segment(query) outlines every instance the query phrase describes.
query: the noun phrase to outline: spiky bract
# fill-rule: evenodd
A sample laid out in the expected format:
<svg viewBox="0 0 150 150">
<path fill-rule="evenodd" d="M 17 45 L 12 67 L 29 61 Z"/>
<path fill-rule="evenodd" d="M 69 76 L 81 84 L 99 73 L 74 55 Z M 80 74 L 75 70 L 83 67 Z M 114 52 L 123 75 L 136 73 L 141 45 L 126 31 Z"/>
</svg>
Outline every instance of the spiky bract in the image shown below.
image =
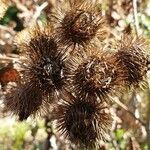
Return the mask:
<svg viewBox="0 0 150 150">
<path fill-rule="evenodd" d="M 43 93 L 48 94 L 55 92 L 55 90 L 60 90 L 64 84 L 63 80 L 64 80 L 65 77 L 64 72 L 65 64 L 64 66 L 65 55 L 63 51 L 59 46 L 57 42 L 50 32 L 51 31 L 47 29 L 43 30 L 37 29 L 33 31 L 32 32 L 30 39 L 27 43 L 22 43 L 21 47 L 26 53 L 27 59 L 28 57 L 28 63 L 27 61 L 24 68 L 25 74 L 24 72 L 25 78 L 25 79 L 31 81 L 35 81 L 36 85 L 38 85 L 43 92 Z"/>
<path fill-rule="evenodd" d="M 60 21 L 56 30 L 58 36 L 61 42 L 66 45 L 69 46 L 73 45 L 74 47 L 77 45 L 85 46 L 87 44 L 95 37 L 99 36 L 99 37 L 103 38 L 105 37 L 107 32 L 106 27 L 105 19 L 97 9 L 96 7 L 96 3 L 95 5 L 91 2 L 84 1 L 80 2 L 79 1 L 77 2 L 72 4 L 70 8 L 70 9 L 67 10 L 63 16 L 62 19 L 58 17 L 58 18 Z"/>
<path fill-rule="evenodd" d="M 65 100 L 61 101 L 57 106 L 54 114 L 56 121 L 56 126 L 58 130 L 62 135 L 66 137 L 74 143 L 78 145 L 79 146 L 84 145 L 86 148 L 99 146 L 99 142 L 105 138 L 105 134 L 108 129 L 108 126 L 110 122 L 109 112 L 108 114 L 107 108 L 104 104 L 100 103 L 94 99 L 76 99 L 72 98 L 74 99 Z"/>
<path fill-rule="evenodd" d="M 73 91 L 74 92 L 80 97 L 84 98 L 91 97 L 97 97 L 101 100 L 106 100 L 108 96 L 112 91 L 113 94 L 113 90 L 118 86 L 120 79 L 121 76 L 116 67 L 112 63 L 110 55 L 104 52 L 104 53 L 99 52 L 94 49 L 93 50 L 85 52 L 85 55 L 82 57 L 78 55 L 70 59 L 72 60 L 68 63 L 70 68 L 71 72 L 69 75 L 69 80 L 70 80 Z"/>
<path fill-rule="evenodd" d="M 148 54 L 144 48 L 144 42 L 146 42 L 142 39 L 132 39 L 132 37 L 126 35 L 122 41 L 121 40 L 121 45 L 119 49 L 115 54 L 113 57 L 116 59 L 115 64 L 118 68 L 119 66 L 122 71 L 123 71 L 123 79 L 125 82 L 125 84 L 129 86 L 132 85 L 136 86 L 137 85 L 143 80 L 143 78 L 146 74 L 148 70 Z"/>
<path fill-rule="evenodd" d="M 27 34 L 26 35 L 27 39 L 20 40 L 17 40 L 17 45 L 25 54 L 27 60 L 25 60 L 23 65 L 22 67 L 23 71 L 22 76 L 22 81 L 21 81 L 24 86 L 19 86 L 12 92 L 13 98 L 6 97 L 6 107 L 15 114 L 19 115 L 20 120 L 26 119 L 30 114 L 32 114 L 38 110 L 40 105 L 41 105 L 46 108 L 50 106 L 48 105 L 55 101 L 57 97 L 59 92 L 57 91 L 61 90 L 64 85 L 64 80 L 65 76 L 64 74 L 65 64 L 64 66 L 65 55 L 63 51 L 59 46 L 59 45 L 53 36 L 52 37 L 51 29 L 47 28 L 43 29 L 38 26 L 35 28 L 30 28 L 33 30 L 26 30 Z M 10 100 L 15 101 L 14 99 L 18 99 L 16 101 L 17 104 L 13 104 L 12 109 L 9 105 L 8 107 Z M 19 39 L 22 36 L 18 36 Z M 16 111 L 15 108 L 14 106 L 16 106 Z M 19 94 L 18 96 L 18 92 L 19 90 Z M 46 101 L 46 105 L 44 105 L 45 103 Z"/>
<path fill-rule="evenodd" d="M 6 96 L 6 98 L 4 102 L 4 111 L 10 112 L 14 115 L 18 116 L 20 121 L 27 119 L 32 113 L 33 115 L 39 110 L 41 105 L 42 105 L 42 91 L 37 87 L 36 87 L 34 82 L 30 83 L 18 85 L 18 86 L 12 89 L 11 90 Z"/>
</svg>

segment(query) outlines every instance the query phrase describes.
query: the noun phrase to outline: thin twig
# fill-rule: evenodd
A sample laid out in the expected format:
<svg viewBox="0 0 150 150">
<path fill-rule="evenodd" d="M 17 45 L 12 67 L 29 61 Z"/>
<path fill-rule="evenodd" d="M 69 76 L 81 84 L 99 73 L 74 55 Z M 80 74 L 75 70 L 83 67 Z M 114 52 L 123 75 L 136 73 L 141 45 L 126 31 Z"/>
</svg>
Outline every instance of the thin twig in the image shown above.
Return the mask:
<svg viewBox="0 0 150 150">
<path fill-rule="evenodd" d="M 137 0 L 133 0 L 133 13 L 134 21 L 135 31 L 138 38 L 139 34 L 139 25 L 138 17 L 137 13 L 138 15 L 137 8 Z"/>
<path fill-rule="evenodd" d="M 135 114 L 131 112 L 126 105 L 125 105 L 118 99 L 113 99 L 114 103 L 115 102 L 122 108 L 127 112 L 137 121 L 143 126 L 146 127 L 146 124 L 141 120 L 134 115 Z"/>
<path fill-rule="evenodd" d="M 23 60 L 27 60 L 23 57 L 18 56 L 17 58 L 17 55 L 12 55 L 13 57 L 8 56 L 4 55 L 1 55 L 0 53 L 0 62 L 3 61 L 7 61 L 5 62 L 10 61 L 19 62 Z M 15 58 L 15 56 L 16 56 L 16 57 Z"/>
<path fill-rule="evenodd" d="M 45 2 L 41 5 L 36 7 L 36 11 L 33 17 L 33 21 L 36 21 L 37 19 L 40 15 L 42 11 L 42 10 L 46 8 L 48 4 L 48 2 Z"/>
</svg>

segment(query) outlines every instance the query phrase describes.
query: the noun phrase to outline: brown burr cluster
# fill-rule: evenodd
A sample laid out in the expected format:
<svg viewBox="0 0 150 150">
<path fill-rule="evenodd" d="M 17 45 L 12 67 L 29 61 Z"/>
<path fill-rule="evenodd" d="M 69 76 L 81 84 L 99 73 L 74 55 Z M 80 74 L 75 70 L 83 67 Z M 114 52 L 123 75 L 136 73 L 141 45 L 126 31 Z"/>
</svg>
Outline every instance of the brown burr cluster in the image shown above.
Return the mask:
<svg viewBox="0 0 150 150">
<path fill-rule="evenodd" d="M 107 106 L 105 106 L 105 104 L 94 99 L 87 99 L 89 98 L 84 99 L 78 98 L 79 99 L 74 98 L 76 97 L 70 96 L 63 101 L 59 103 L 55 111 L 54 115 L 57 122 L 56 123 L 56 128 L 57 126 L 59 132 L 61 133 L 67 138 L 80 147 L 80 144 L 84 145 L 86 148 L 93 147 L 99 147 L 99 145 L 97 145 L 97 141 L 98 142 L 104 138 L 105 133 L 108 129 L 108 125 L 110 124 L 110 118 Z"/>
<path fill-rule="evenodd" d="M 11 89 L 4 101 L 4 110 L 10 112 L 18 117 L 21 121 L 26 119 L 30 116 L 35 116 L 38 112 L 43 113 L 52 108 L 52 114 L 55 125 L 59 133 L 78 146 L 78 147 L 83 146 L 87 149 L 91 147 L 98 149 L 100 148 L 100 141 L 105 139 L 105 136 L 111 124 L 111 115 L 109 110 L 110 106 L 110 96 L 117 94 L 116 91 L 122 92 L 125 87 L 137 87 L 144 79 L 148 70 L 149 58 L 145 41 L 141 38 L 137 38 L 134 40 L 131 35 L 125 34 L 123 39 L 115 42 L 120 43 L 114 52 L 107 50 L 107 52 L 99 45 L 93 44 L 95 39 L 104 39 L 108 33 L 105 17 L 97 9 L 96 4 L 85 2 L 73 2 L 60 19 L 58 14 L 56 18 L 57 22 L 53 21 L 42 27 L 38 26 L 30 28 L 18 35 L 16 44 L 17 48 L 21 50 L 26 59 L 22 65 L 21 81 L 16 87 Z M 51 27 L 49 24 L 53 24 L 53 30 Z"/>
<path fill-rule="evenodd" d="M 59 23 L 55 25 L 58 27 L 56 28 L 57 36 L 58 36 L 61 43 L 68 46 L 81 46 L 83 47 L 90 42 L 96 37 L 100 36 L 101 37 L 105 37 L 107 33 L 106 30 L 106 25 L 107 27 L 106 21 L 105 19 L 94 5 L 90 2 L 86 2 L 75 2 L 70 6 L 70 10 L 66 11 L 64 16 L 61 19 L 59 16 L 56 16 L 56 18 L 60 18 L 57 22 Z"/>
<path fill-rule="evenodd" d="M 85 52 L 84 56 L 76 55 L 70 59 L 68 64 L 69 64 L 70 71 L 72 75 L 68 77 L 69 83 L 69 88 L 78 95 L 78 97 L 86 98 L 89 97 L 96 97 L 101 101 L 107 100 L 108 96 L 110 92 L 113 92 L 115 86 L 117 87 L 121 79 L 121 74 L 120 70 L 117 70 L 116 66 L 114 66 L 113 62 L 112 64 L 111 55 L 105 52 L 101 52 L 94 48 L 92 48 Z"/>
<path fill-rule="evenodd" d="M 20 85 L 14 88 L 13 87 L 11 91 L 6 97 L 6 101 L 5 99 L 4 104 L 5 106 L 4 111 L 10 111 L 14 114 L 18 116 L 20 121 L 22 121 L 26 119 L 32 114 L 34 115 L 39 109 L 42 104 L 43 95 L 42 94 L 43 91 L 39 89 L 39 88 L 35 86 L 36 83 L 30 81 L 30 82 L 23 84 Z"/>
<path fill-rule="evenodd" d="M 125 35 L 125 37 L 121 40 L 121 44 L 119 48 L 118 47 L 118 52 L 115 53 L 113 57 L 116 59 L 115 61 L 118 67 L 120 66 L 120 69 L 124 72 L 123 74 L 123 78 L 127 86 L 133 85 L 134 86 L 138 86 L 140 81 L 142 81 L 148 70 L 148 58 L 149 56 L 144 48 L 144 42 L 143 40 L 139 38 L 135 39 L 132 39 L 131 36 L 127 35 Z"/>
</svg>

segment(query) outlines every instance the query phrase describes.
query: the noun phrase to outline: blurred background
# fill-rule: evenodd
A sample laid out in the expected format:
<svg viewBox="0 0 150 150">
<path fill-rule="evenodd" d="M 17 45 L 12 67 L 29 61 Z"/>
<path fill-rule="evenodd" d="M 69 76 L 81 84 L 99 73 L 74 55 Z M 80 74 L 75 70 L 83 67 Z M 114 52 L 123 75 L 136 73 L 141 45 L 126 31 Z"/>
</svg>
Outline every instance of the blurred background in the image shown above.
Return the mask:
<svg viewBox="0 0 150 150">
<path fill-rule="evenodd" d="M 43 116 L 35 119 L 31 118 L 23 122 L 18 122 L 16 118 L 2 111 L 3 105 L 3 99 L 11 84 L 18 83 L 20 78 L 18 74 L 20 60 L 22 59 L 21 54 L 22 52 L 17 50 L 14 43 L 15 35 L 19 32 L 27 28 L 35 22 L 46 23 L 53 9 L 58 5 L 60 6 L 66 0 L 12 0 L 9 2 L 6 0 L 6 5 L 4 10 L 2 9 L 3 5 L 0 4 L 0 14 L 2 14 L 0 21 L 0 150 L 46 150 L 50 149 L 57 150 L 71 150 L 75 149 L 74 146 L 64 139 L 59 136 L 54 129 L 49 116 Z M 112 107 L 111 109 L 113 116 L 113 122 L 109 136 L 109 140 L 102 143 L 103 147 L 102 149 L 115 150 L 150 150 L 150 79 L 150 75 L 148 72 L 143 89 L 137 90 L 138 91 L 130 90 L 117 96 L 121 103 L 112 103 Z M 105 15 L 109 24 L 110 33 L 106 39 L 104 45 L 113 45 L 114 39 L 120 39 L 123 32 L 130 32 L 134 35 L 139 34 L 148 39 L 150 38 L 150 0 L 97 0 L 98 3 L 97 8 L 102 10 L 103 15 Z"/>
</svg>

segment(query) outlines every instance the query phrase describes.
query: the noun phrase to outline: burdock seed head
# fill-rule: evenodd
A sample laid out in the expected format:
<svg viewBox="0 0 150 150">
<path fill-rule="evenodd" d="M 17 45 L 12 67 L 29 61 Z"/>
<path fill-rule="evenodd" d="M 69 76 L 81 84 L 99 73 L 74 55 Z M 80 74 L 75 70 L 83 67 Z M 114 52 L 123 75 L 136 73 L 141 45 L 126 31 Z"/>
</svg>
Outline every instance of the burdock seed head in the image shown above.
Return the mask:
<svg viewBox="0 0 150 150">
<path fill-rule="evenodd" d="M 106 131 L 108 130 L 108 126 L 110 122 L 110 119 L 107 107 L 102 103 L 100 103 L 94 99 L 80 99 L 70 98 L 72 99 L 67 99 L 60 102 L 57 106 L 55 110 L 54 117 L 56 121 L 56 126 L 58 130 L 61 134 L 67 138 L 72 142 L 80 147 L 81 146 L 83 146 L 87 148 L 92 147 L 97 147 L 101 146 L 99 144 L 100 140 L 104 140 L 105 139 Z"/>
<path fill-rule="evenodd" d="M 122 41 L 121 40 L 121 45 L 118 50 L 113 57 L 116 59 L 115 64 L 118 67 L 125 73 L 121 74 L 123 75 L 123 80 L 124 80 L 126 85 L 131 86 L 129 85 L 134 85 L 134 86 L 138 85 L 140 81 L 143 81 L 143 78 L 146 74 L 148 70 L 148 59 L 149 55 L 146 51 L 146 42 L 142 39 L 133 39 L 131 36 L 125 35 Z"/>
<path fill-rule="evenodd" d="M 101 14 L 97 9 L 97 5 L 95 3 L 95 6 L 92 2 L 82 1 L 80 2 L 78 1 L 71 4 L 70 9 L 68 9 L 62 16 L 64 17 L 58 16 L 58 20 L 59 22 L 56 31 L 59 38 L 62 43 L 69 46 L 73 45 L 74 46 L 79 45 L 84 46 L 90 42 L 93 38 L 98 36 L 102 38 L 104 38 L 105 37 L 107 32 L 106 27 L 106 23 L 104 18 Z"/>
<path fill-rule="evenodd" d="M 60 48 L 58 43 L 52 35 L 51 29 L 50 29 L 46 27 L 42 29 L 38 27 L 30 31 L 29 32 L 30 37 L 29 35 L 30 40 L 26 41 L 17 40 L 20 41 L 19 48 L 23 50 L 26 54 L 27 61 L 25 62 L 24 69 L 24 79 L 27 81 L 34 81 L 35 85 L 39 87 L 45 94 L 54 94 L 56 90 L 60 90 L 63 86 L 65 77 L 64 72 L 65 64 L 64 66 L 65 56 L 63 49 Z"/>
<path fill-rule="evenodd" d="M 91 49 L 86 52 L 85 53 L 83 57 L 79 55 L 75 56 L 71 58 L 69 63 L 68 64 L 69 67 L 71 72 L 68 76 L 68 78 L 71 83 L 71 88 L 74 94 L 75 93 L 80 97 L 85 98 L 90 97 L 94 97 L 92 96 L 99 98 L 99 100 L 106 100 L 108 96 L 110 93 L 112 94 L 115 88 L 119 84 L 120 78 L 121 75 L 119 75 L 120 73 L 114 65 L 111 60 L 111 58 L 109 54 L 104 52 L 99 52 L 95 49 Z"/>
<path fill-rule="evenodd" d="M 64 72 L 65 67 L 64 62 L 65 58 L 65 54 L 61 48 L 59 48 L 58 43 L 52 35 L 51 29 L 46 27 L 43 29 L 38 26 L 35 28 L 30 28 L 33 30 L 27 30 L 23 32 L 23 35 L 18 36 L 17 43 L 18 48 L 22 50 L 25 54 L 26 59 L 23 64 L 21 70 L 22 68 L 22 76 L 21 85 L 14 89 L 10 93 L 6 98 L 5 103 L 4 101 L 6 111 L 11 111 L 13 114 L 18 115 L 20 120 L 27 119 L 29 115 L 34 114 L 38 111 L 41 106 L 44 108 L 43 111 L 48 108 L 51 103 L 58 97 L 58 91 L 61 90 L 64 85 L 64 81 L 65 77 Z M 28 35 L 25 38 L 24 35 Z"/>
<path fill-rule="evenodd" d="M 16 87 L 11 89 L 11 91 L 6 95 L 6 99 L 4 101 L 4 112 L 10 112 L 14 115 L 18 116 L 19 120 L 21 121 L 26 119 L 31 115 L 35 115 L 40 108 L 40 107 L 42 104 L 42 92 L 39 88 L 35 86 L 35 83 L 30 81 L 29 83 L 19 85 Z"/>
</svg>

